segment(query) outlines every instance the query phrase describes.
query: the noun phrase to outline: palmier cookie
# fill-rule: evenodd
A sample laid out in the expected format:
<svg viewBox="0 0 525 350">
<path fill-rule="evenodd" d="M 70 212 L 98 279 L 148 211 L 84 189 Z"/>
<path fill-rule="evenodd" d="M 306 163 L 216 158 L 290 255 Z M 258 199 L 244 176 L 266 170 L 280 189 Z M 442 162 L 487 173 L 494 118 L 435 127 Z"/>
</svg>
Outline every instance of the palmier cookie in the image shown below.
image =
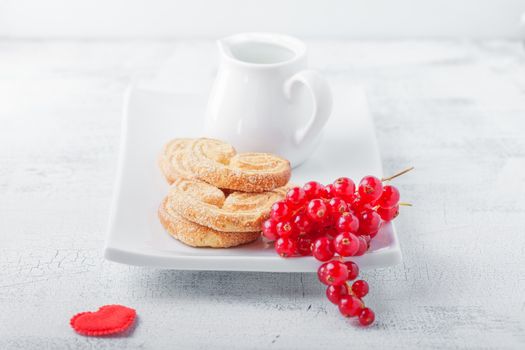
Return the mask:
<svg viewBox="0 0 525 350">
<path fill-rule="evenodd" d="M 159 158 L 159 166 L 168 183 L 172 183 L 176 178 L 184 178 L 191 179 L 196 177 L 187 166 L 188 156 L 187 150 L 189 149 L 192 139 L 181 138 L 172 140 L 166 144 Z"/>
<path fill-rule="evenodd" d="M 224 188 L 247 192 L 262 192 L 271 190 L 283 186 L 289 181 L 291 174 L 291 169 L 289 161 L 274 155 L 267 153 L 242 153 L 236 154 L 232 146 L 222 141 L 204 138 L 192 140 L 189 151 L 191 161 L 187 164 L 198 178 L 220 188 Z"/>
<path fill-rule="evenodd" d="M 173 139 L 165 145 L 159 159 L 159 166 L 167 181 L 170 185 L 176 178 L 193 179 L 198 179 L 197 175 L 192 170 L 188 163 L 191 161 L 190 150 L 191 145 L 195 139 L 183 138 L 178 139 Z M 228 144 L 224 143 L 220 146 L 216 147 L 207 154 L 214 161 L 221 163 L 225 163 L 236 154 L 234 148 Z"/>
<path fill-rule="evenodd" d="M 290 164 L 287 160 L 268 153 L 243 153 L 237 154 L 233 146 L 218 140 L 201 138 L 192 140 L 186 139 L 176 139 L 167 144 L 161 156 L 160 165 L 166 179 L 171 183 L 176 178 L 199 179 L 220 188 L 248 192 L 263 192 L 283 186 L 288 182 L 291 172 Z"/>
<path fill-rule="evenodd" d="M 241 233 L 235 232 L 220 232 L 204 226 L 194 223 L 183 218 L 176 212 L 170 209 L 167 204 L 169 199 L 165 198 L 160 206 L 158 210 L 158 215 L 161 223 L 169 234 L 186 245 L 198 247 L 227 248 L 249 243 L 260 237 L 260 232 L 245 232 Z"/>
<path fill-rule="evenodd" d="M 258 193 L 232 192 L 227 196 L 219 189 L 209 184 L 196 180 L 176 179 L 170 188 L 168 196 L 168 207 L 190 221 L 223 232 L 247 232 L 260 231 L 262 222 L 269 216 L 270 208 L 273 203 L 284 198 L 287 188 L 283 187 L 272 191 Z"/>
</svg>

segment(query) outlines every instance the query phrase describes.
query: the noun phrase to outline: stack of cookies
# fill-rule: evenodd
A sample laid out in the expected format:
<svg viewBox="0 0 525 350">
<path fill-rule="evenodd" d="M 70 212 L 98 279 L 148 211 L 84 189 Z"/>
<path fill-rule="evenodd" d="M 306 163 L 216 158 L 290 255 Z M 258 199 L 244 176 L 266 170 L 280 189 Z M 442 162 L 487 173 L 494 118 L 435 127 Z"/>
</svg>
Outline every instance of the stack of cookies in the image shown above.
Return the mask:
<svg viewBox="0 0 525 350">
<path fill-rule="evenodd" d="M 158 212 L 161 223 L 173 237 L 190 246 L 222 248 L 231 247 L 254 241 L 260 236 L 261 223 L 268 217 L 271 205 L 284 197 L 291 172 L 290 163 L 286 160 L 268 153 L 237 153 L 232 146 L 219 140 L 202 138 L 198 139 L 174 139 L 165 146 L 159 160 L 159 165 L 164 176 L 171 185 L 167 197 L 163 200 Z"/>
</svg>

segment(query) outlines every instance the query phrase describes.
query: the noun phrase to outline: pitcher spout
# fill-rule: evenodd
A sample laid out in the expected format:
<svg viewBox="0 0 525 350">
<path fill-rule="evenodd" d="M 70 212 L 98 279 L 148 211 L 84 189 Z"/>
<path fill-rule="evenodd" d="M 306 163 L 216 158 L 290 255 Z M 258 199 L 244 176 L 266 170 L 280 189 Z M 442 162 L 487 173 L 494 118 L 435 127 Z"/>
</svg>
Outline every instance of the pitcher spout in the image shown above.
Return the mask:
<svg viewBox="0 0 525 350">
<path fill-rule="evenodd" d="M 222 38 L 216 41 L 217 46 L 219 50 L 220 55 L 223 57 L 227 56 L 229 57 L 233 56 L 231 54 L 232 37 L 228 37 Z"/>
</svg>

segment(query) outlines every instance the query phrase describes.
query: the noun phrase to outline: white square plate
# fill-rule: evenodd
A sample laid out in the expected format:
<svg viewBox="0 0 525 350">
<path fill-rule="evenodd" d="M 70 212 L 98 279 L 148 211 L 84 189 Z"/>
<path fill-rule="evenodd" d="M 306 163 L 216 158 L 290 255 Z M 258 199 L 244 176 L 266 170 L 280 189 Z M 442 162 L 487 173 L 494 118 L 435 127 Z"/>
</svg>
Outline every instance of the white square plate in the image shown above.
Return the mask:
<svg viewBox="0 0 525 350">
<path fill-rule="evenodd" d="M 248 245 L 228 249 L 194 248 L 182 244 L 166 233 L 157 218 L 157 207 L 169 189 L 157 166 L 157 157 L 164 143 L 175 137 L 196 137 L 200 136 L 207 96 L 173 94 L 151 90 L 134 88 L 128 91 L 125 101 L 120 159 L 108 237 L 105 249 L 105 259 L 126 264 L 174 269 L 199 270 L 261 271 L 284 272 L 316 272 L 319 263 L 310 257 L 282 259 L 276 254 L 271 246 L 260 240 Z M 307 162 L 292 171 L 292 181 L 299 184 L 312 180 L 328 183 L 341 176 L 347 176 L 357 180 L 367 174 L 382 175 L 382 168 L 373 123 L 368 112 L 366 98 L 362 89 L 356 87 L 334 96 L 335 103 L 333 114 L 325 128 L 323 139 L 318 148 Z M 361 268 L 384 267 L 401 262 L 401 254 L 394 226 L 387 223 L 372 241 L 370 250 L 363 256 L 354 258 Z"/>
</svg>

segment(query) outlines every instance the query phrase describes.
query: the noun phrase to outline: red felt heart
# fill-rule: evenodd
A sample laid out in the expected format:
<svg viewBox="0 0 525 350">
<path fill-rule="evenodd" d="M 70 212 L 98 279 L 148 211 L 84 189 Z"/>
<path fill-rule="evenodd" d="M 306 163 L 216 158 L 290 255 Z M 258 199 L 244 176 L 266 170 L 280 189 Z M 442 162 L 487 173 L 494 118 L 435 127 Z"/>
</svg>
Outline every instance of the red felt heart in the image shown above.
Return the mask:
<svg viewBox="0 0 525 350">
<path fill-rule="evenodd" d="M 132 325 L 136 317 L 136 310 L 120 305 L 107 305 L 99 308 L 99 310 L 95 312 L 84 312 L 77 314 L 70 319 L 70 324 L 74 330 L 78 333 L 89 336 L 97 336 L 115 334 L 124 331 Z"/>
</svg>

